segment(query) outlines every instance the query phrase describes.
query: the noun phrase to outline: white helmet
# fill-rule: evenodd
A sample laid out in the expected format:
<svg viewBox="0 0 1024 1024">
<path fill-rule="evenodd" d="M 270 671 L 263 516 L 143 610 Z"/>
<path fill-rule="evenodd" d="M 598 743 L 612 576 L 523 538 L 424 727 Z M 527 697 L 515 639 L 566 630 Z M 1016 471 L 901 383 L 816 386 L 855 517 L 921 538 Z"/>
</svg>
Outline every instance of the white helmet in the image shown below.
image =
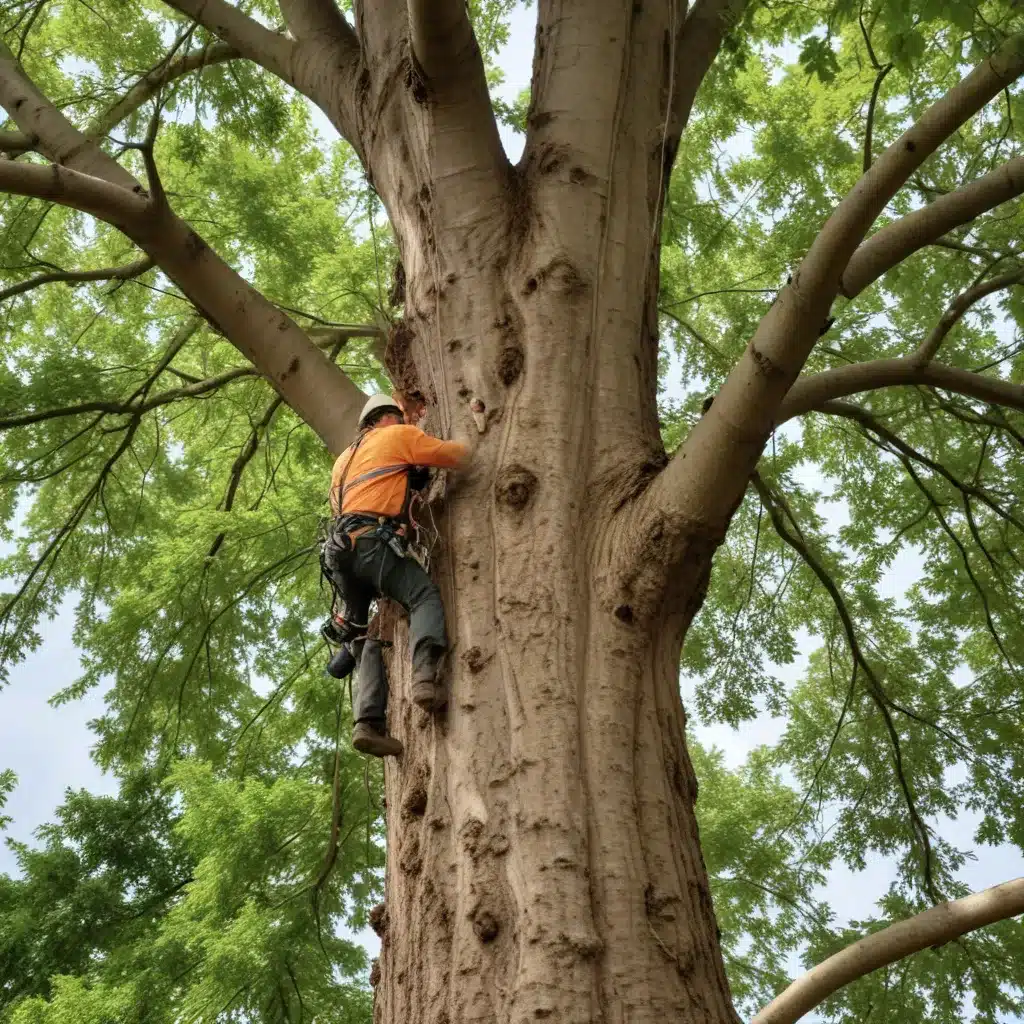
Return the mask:
<svg viewBox="0 0 1024 1024">
<path fill-rule="evenodd" d="M 368 418 L 373 414 L 383 409 L 393 410 L 400 418 L 403 414 L 401 409 L 393 398 L 387 395 L 382 394 L 378 394 L 370 397 L 365 404 L 360 414 L 358 425 L 359 429 L 363 429 Z"/>
</svg>

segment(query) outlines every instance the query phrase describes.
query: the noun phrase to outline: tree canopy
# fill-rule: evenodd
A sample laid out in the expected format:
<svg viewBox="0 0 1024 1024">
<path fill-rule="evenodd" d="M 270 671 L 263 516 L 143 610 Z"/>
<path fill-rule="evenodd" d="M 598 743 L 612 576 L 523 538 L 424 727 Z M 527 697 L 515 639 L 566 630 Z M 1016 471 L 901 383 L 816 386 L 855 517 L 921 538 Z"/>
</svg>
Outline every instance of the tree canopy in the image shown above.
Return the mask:
<svg viewBox="0 0 1024 1024">
<path fill-rule="evenodd" d="M 315 554 L 331 458 L 318 438 L 122 233 L 65 206 L 0 194 L 0 304 L 5 349 L 0 378 L 0 515 L 14 552 L 0 564 L 0 682 L 40 643 L 42 623 L 69 599 L 84 671 L 53 699 L 67 702 L 102 687 L 107 711 L 94 725 L 96 760 L 120 780 L 117 798 L 72 791 L 34 845 L 16 845 L 21 877 L 0 879 L 0 1019 L 17 1024 L 147 1019 L 370 1020 L 365 953 L 340 930 L 365 928 L 382 888 L 381 780 L 347 745 L 348 691 L 323 675 L 326 650 L 316 631 L 327 605 Z M 732 771 L 722 753 L 690 741 L 701 789 L 697 810 L 731 982 L 740 1007 L 750 1012 L 781 989 L 801 961 L 814 964 L 861 934 L 968 891 L 959 873 L 976 847 L 1002 845 L 1024 851 L 1021 605 L 1024 601 L 1024 415 L 983 396 L 959 396 L 937 382 L 848 396 L 781 422 L 716 560 L 709 595 L 684 649 L 682 671 L 695 685 L 694 722 L 743 726 L 766 712 L 778 718 L 779 737 Z M 833 208 L 884 146 L 1023 23 L 1014 0 L 814 0 L 799 4 L 764 1 L 748 5 L 701 89 L 672 173 L 661 241 L 662 427 L 668 449 L 685 438 Z M 402 314 L 396 255 L 381 208 L 351 146 L 320 131 L 307 101 L 158 0 L 23 0 L 4 7 L 0 61 L 18 61 L 42 93 L 140 178 L 151 161 L 178 214 L 365 389 L 389 387 L 379 356 L 382 331 Z M 1024 384 L 1021 202 L 1013 197 L 839 301 L 807 368 L 820 371 L 941 348 L 944 365 Z M 1018 923 L 1007 922 L 879 971 L 843 990 L 822 1008 L 829 1020 L 994 1021 L 1024 1012 L 1024 936 Z M 886 209 L 890 221 L 1008 165 L 1020 182 L 1022 93 L 1015 85 L 951 138 Z M 855 923 L 836 919 L 820 889 L 832 865 L 858 869 L 883 854 L 899 865 L 885 898 Z M 495 87 L 514 0 L 480 0 L 470 6 Z M 529 98 L 495 102 L 500 120 L 521 129 Z M 277 3 L 253 0 L 238 6 L 276 29 Z M 785 671 L 808 635 L 814 651 L 800 679 Z M 893 566 L 916 573 L 906 592 L 886 597 Z M 950 840 L 954 822 L 977 821 L 971 848 Z M 8 124 L 0 148 L 15 159 L 23 145 Z M 16 781 L 0 774 L 0 799 Z"/>
</svg>

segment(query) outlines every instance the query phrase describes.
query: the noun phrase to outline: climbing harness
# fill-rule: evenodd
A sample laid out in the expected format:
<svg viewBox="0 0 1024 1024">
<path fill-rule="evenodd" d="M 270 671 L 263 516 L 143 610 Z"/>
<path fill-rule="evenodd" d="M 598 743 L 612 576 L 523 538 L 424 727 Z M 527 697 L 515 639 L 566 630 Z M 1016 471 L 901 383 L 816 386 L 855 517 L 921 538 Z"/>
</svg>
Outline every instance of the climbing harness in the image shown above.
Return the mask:
<svg viewBox="0 0 1024 1024">
<path fill-rule="evenodd" d="M 399 559 L 412 557 L 425 571 L 429 571 L 430 560 L 438 535 L 432 511 L 419 492 L 429 479 L 429 470 L 405 464 L 378 467 L 347 481 L 349 469 L 359 448 L 370 432 L 366 429 L 357 439 L 337 487 L 339 509 L 343 508 L 345 493 L 358 484 L 399 472 L 407 473 L 406 493 L 401 511 L 394 518 L 363 513 L 341 513 L 319 521 L 318 536 L 322 579 L 328 582 L 332 591 L 331 615 L 320 630 L 324 638 L 331 646 L 346 646 L 354 640 L 365 638 L 368 624 L 353 621 L 349 615 L 345 596 L 339 583 L 345 576 L 348 559 L 354 550 L 356 540 L 363 537 L 374 538 L 387 545 Z M 431 536 L 428 543 L 424 541 L 425 530 L 415 516 L 416 505 L 423 505 L 430 517 Z M 376 584 L 379 593 L 383 581 L 381 577 Z"/>
</svg>

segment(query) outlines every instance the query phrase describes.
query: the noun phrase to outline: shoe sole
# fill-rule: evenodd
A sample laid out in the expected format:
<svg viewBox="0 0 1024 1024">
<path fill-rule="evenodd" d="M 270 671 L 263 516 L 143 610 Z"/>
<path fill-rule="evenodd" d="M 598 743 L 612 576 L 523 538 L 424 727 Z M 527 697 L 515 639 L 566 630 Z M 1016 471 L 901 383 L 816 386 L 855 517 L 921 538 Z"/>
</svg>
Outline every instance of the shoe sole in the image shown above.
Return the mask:
<svg viewBox="0 0 1024 1024">
<path fill-rule="evenodd" d="M 423 692 L 417 693 L 414 687 L 412 698 L 413 703 L 425 711 L 431 713 L 443 710 L 447 705 L 447 695 L 443 687 L 433 684 L 428 693 L 424 687 Z"/>
<path fill-rule="evenodd" d="M 353 740 L 353 748 L 361 753 L 381 758 L 388 756 L 400 756 L 404 751 L 404 747 L 399 743 L 396 748 L 388 745 L 386 749 L 376 741 L 371 739 L 358 738 Z"/>
</svg>

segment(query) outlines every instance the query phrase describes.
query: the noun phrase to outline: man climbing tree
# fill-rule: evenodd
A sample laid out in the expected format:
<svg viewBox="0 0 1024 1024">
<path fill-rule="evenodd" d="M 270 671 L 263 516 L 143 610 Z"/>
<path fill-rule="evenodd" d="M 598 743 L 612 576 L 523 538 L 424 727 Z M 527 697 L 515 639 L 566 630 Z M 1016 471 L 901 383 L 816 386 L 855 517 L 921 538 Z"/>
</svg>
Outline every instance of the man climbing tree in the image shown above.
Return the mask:
<svg viewBox="0 0 1024 1024">
<path fill-rule="evenodd" d="M 423 567 L 407 549 L 411 539 L 410 506 L 415 496 L 412 475 L 419 467 L 458 468 L 469 456 L 466 444 L 433 440 L 414 425 L 403 423 L 403 410 L 387 395 L 369 397 L 359 417 L 359 437 L 336 461 L 331 478 L 330 503 L 334 518 L 324 549 L 324 562 L 345 607 L 345 617 L 335 620 L 345 631 L 338 639 L 352 642 L 358 681 L 353 702 L 353 746 L 361 752 L 381 756 L 398 756 L 402 751 L 401 743 L 386 735 L 387 686 L 379 639 L 366 640 L 370 602 L 383 595 L 399 603 L 409 615 L 409 645 L 412 656 L 411 701 L 428 713 L 442 710 L 448 702 L 443 682 L 437 678 L 441 659 L 448 647 L 441 595 Z"/>
<path fill-rule="evenodd" d="M 188 869 L 168 870 L 163 847 L 112 872 L 75 846 L 103 832 L 104 811 L 63 821 L 12 896 L 10 965 L 34 951 L 32 977 L 5 969 L 2 1011 L 26 1021 L 125 1019 L 139 1005 L 165 1019 L 359 1019 L 366 1006 L 344 986 L 362 962 L 337 925 L 372 923 L 382 944 L 371 978 L 378 1023 L 730 1021 L 783 993 L 766 1019 L 781 1024 L 840 989 L 827 1010 L 841 1020 L 987 1020 L 1023 1009 L 1019 884 L 970 900 L 964 864 L 976 847 L 1024 845 L 1021 588 L 1024 389 L 1021 385 L 1021 12 L 1014 0 L 807 0 L 538 0 L 529 98 L 491 102 L 511 0 L 283 0 L 18 1 L 5 7 L 0 86 L 6 330 L 1 414 L 7 523 L 19 516 L 0 651 L 12 665 L 38 643 L 40 621 L 72 597 L 84 672 L 62 699 L 110 685 L 97 730 L 97 759 L 127 780 L 142 769 L 187 847 Z M 387 853 L 383 904 L 374 909 L 376 792 L 338 741 L 347 714 L 307 642 L 323 600 L 312 588 L 313 519 L 331 463 L 349 446 L 369 390 L 423 396 L 425 432 L 441 442 L 473 435 L 473 472 L 434 499 L 440 543 L 432 565 L 453 640 L 447 711 L 428 715 L 413 702 L 408 623 L 392 623 L 388 728 L 405 755 L 383 762 Z M 679 690 L 681 661 L 704 719 L 738 725 L 766 711 L 785 723 L 737 772 L 688 736 Z M 876 922 L 834 923 L 818 889 L 829 870 L 885 856 L 894 876 Z M 84 906 L 98 879 L 118 905 L 99 940 L 23 908 Z M 904 593 L 884 589 L 898 557 L 916 558 L 921 580 Z M 311 142 L 313 111 L 345 140 L 326 155 Z M 799 680 L 777 678 L 804 636 L 814 650 Z M 786 996 L 794 955 L 825 967 Z M 522 158 L 509 161 L 494 111 L 522 135 Z M 681 374 L 685 393 L 658 403 L 668 372 Z M 970 812 L 972 836 L 953 841 L 949 821 Z M 829 963 L 869 928 L 875 941 Z M 823 517 L 828 496 L 850 521 Z"/>
</svg>

